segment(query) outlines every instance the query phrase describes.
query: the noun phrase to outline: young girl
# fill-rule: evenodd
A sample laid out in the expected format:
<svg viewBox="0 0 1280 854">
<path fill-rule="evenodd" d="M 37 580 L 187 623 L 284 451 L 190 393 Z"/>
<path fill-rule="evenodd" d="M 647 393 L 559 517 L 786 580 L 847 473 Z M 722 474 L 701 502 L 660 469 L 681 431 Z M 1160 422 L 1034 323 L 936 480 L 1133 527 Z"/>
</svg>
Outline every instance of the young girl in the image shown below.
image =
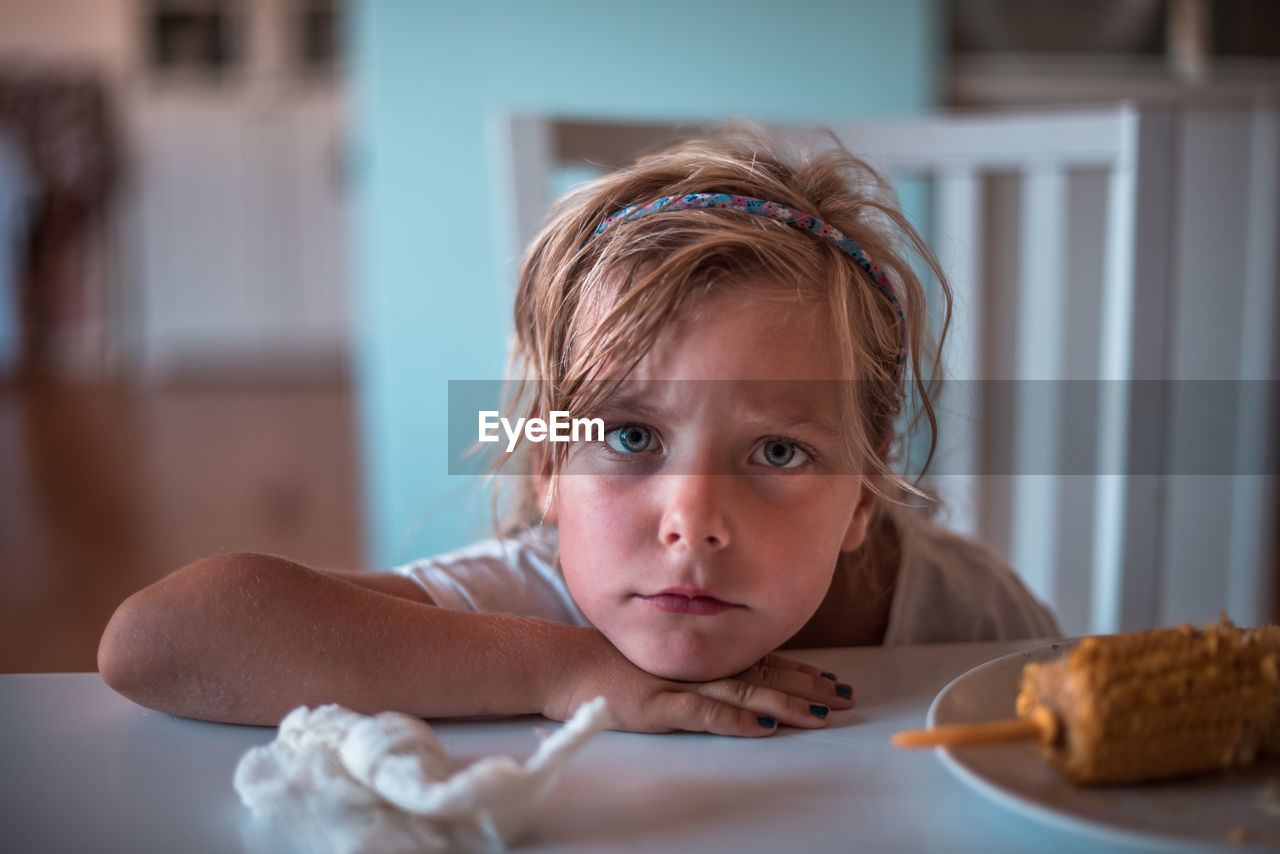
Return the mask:
<svg viewBox="0 0 1280 854">
<path fill-rule="evenodd" d="M 144 705 L 185 716 L 272 725 L 294 706 L 337 702 L 367 713 L 392 708 L 426 717 L 534 713 L 564 721 L 585 699 L 605 695 L 618 728 L 644 732 L 692 730 L 743 736 L 769 735 L 781 724 L 814 729 L 853 703 L 852 687 L 830 674 L 774 653 L 778 648 L 1050 636 L 1059 633 L 1052 617 L 987 550 L 935 526 L 902 499 L 915 491 L 891 470 L 909 390 L 932 422 L 928 377 L 938 364 L 928 340 L 923 288 L 904 257 L 904 248 L 938 266 L 870 170 L 841 148 L 795 158 L 755 130 L 729 129 L 707 140 L 689 142 L 593 182 L 564 201 L 525 259 L 515 307 L 517 391 L 504 415 L 542 416 L 555 412 L 602 419 L 604 435 L 569 443 L 524 443 L 514 481 L 517 523 L 507 537 L 387 573 L 319 572 L 273 556 L 229 553 L 197 561 L 136 594 L 119 607 L 101 641 L 98 667 L 111 687 Z"/>
</svg>

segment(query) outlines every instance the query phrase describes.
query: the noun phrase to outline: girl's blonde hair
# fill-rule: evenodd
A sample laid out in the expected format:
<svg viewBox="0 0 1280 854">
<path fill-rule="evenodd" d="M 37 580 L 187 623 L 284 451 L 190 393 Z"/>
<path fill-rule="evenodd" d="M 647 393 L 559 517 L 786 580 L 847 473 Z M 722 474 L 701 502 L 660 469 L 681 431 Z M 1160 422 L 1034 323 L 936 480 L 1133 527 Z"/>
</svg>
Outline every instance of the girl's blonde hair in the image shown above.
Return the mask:
<svg viewBox="0 0 1280 854">
<path fill-rule="evenodd" d="M 922 416 L 929 422 L 927 458 L 932 455 L 936 422 L 932 400 L 938 353 L 927 327 L 925 289 L 909 261 L 920 258 L 937 278 L 943 303 L 942 331 L 949 320 L 951 296 L 935 257 L 895 204 L 887 181 L 833 140 L 809 153 L 797 153 L 755 126 L 734 125 L 679 144 L 586 184 L 560 201 L 525 257 L 514 306 L 515 335 L 508 412 L 531 418 L 555 411 L 590 412 L 607 399 L 694 297 L 712 290 L 744 290 L 758 298 L 817 310 L 814 316 L 828 318 L 845 376 L 841 406 L 847 454 L 887 494 L 916 490 L 893 469 L 896 434 Z M 662 211 L 596 232 L 606 218 L 629 206 L 692 193 L 723 193 L 767 200 L 817 217 L 853 240 L 887 276 L 902 313 L 855 260 L 830 241 L 787 224 L 733 210 L 706 209 Z M 506 528 L 532 525 L 540 518 L 533 478 L 520 477 Z M 552 490 L 566 447 L 553 444 L 540 456 L 522 463 L 550 477 Z M 785 288 L 761 286 L 764 281 L 785 283 Z"/>
</svg>

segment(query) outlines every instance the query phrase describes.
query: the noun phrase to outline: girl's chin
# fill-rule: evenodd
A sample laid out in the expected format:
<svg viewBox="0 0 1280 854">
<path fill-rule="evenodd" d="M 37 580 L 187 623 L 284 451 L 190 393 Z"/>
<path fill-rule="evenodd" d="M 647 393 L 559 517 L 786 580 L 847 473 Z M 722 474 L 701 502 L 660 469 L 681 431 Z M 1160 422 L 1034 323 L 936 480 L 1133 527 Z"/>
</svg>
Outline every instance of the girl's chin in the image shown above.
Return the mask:
<svg viewBox="0 0 1280 854">
<path fill-rule="evenodd" d="M 705 650 L 685 650 L 665 648 L 632 650 L 620 649 L 633 664 L 658 677 L 677 681 L 704 682 L 735 676 L 754 664 L 767 653 L 763 652 L 753 657 L 744 658 L 741 654 L 731 655 Z"/>
</svg>

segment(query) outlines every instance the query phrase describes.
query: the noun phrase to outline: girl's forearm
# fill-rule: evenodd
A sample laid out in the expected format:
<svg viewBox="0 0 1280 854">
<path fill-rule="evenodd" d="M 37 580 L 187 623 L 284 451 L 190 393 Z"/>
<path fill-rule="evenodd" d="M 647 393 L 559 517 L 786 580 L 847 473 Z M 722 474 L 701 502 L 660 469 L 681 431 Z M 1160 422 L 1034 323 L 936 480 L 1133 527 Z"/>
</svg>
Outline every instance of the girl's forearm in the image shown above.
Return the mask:
<svg viewBox="0 0 1280 854">
<path fill-rule="evenodd" d="M 178 715 L 229 722 L 274 725 L 295 706 L 338 703 L 365 713 L 394 709 L 425 717 L 539 713 L 566 664 L 581 650 L 599 642 L 594 631 L 520 617 L 451 611 L 368 589 L 279 558 L 245 554 L 216 556 L 195 562 L 140 592 L 121 605 L 107 627 L 99 649 L 99 670 L 116 691 L 143 705 Z"/>
</svg>

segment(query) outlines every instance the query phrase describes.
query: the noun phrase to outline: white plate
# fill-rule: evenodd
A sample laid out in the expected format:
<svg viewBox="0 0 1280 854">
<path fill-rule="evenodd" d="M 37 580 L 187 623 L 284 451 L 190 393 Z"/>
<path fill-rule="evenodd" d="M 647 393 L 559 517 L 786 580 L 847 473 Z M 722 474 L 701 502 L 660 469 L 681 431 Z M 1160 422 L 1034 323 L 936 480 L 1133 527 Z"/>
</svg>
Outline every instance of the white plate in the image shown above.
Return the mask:
<svg viewBox="0 0 1280 854">
<path fill-rule="evenodd" d="M 1280 762 L 1271 759 L 1247 767 L 1180 780 L 1139 786 L 1074 788 L 1044 763 L 1035 744 L 1022 743 L 938 750 L 943 763 L 963 782 L 1004 807 L 1061 828 L 1118 843 L 1189 852 L 1280 849 Z M 1025 662 L 1055 659 L 1075 646 L 1072 640 L 1019 652 L 987 662 L 956 678 L 937 695 L 928 712 L 928 725 L 981 722 L 1013 716 L 1019 676 Z"/>
</svg>

